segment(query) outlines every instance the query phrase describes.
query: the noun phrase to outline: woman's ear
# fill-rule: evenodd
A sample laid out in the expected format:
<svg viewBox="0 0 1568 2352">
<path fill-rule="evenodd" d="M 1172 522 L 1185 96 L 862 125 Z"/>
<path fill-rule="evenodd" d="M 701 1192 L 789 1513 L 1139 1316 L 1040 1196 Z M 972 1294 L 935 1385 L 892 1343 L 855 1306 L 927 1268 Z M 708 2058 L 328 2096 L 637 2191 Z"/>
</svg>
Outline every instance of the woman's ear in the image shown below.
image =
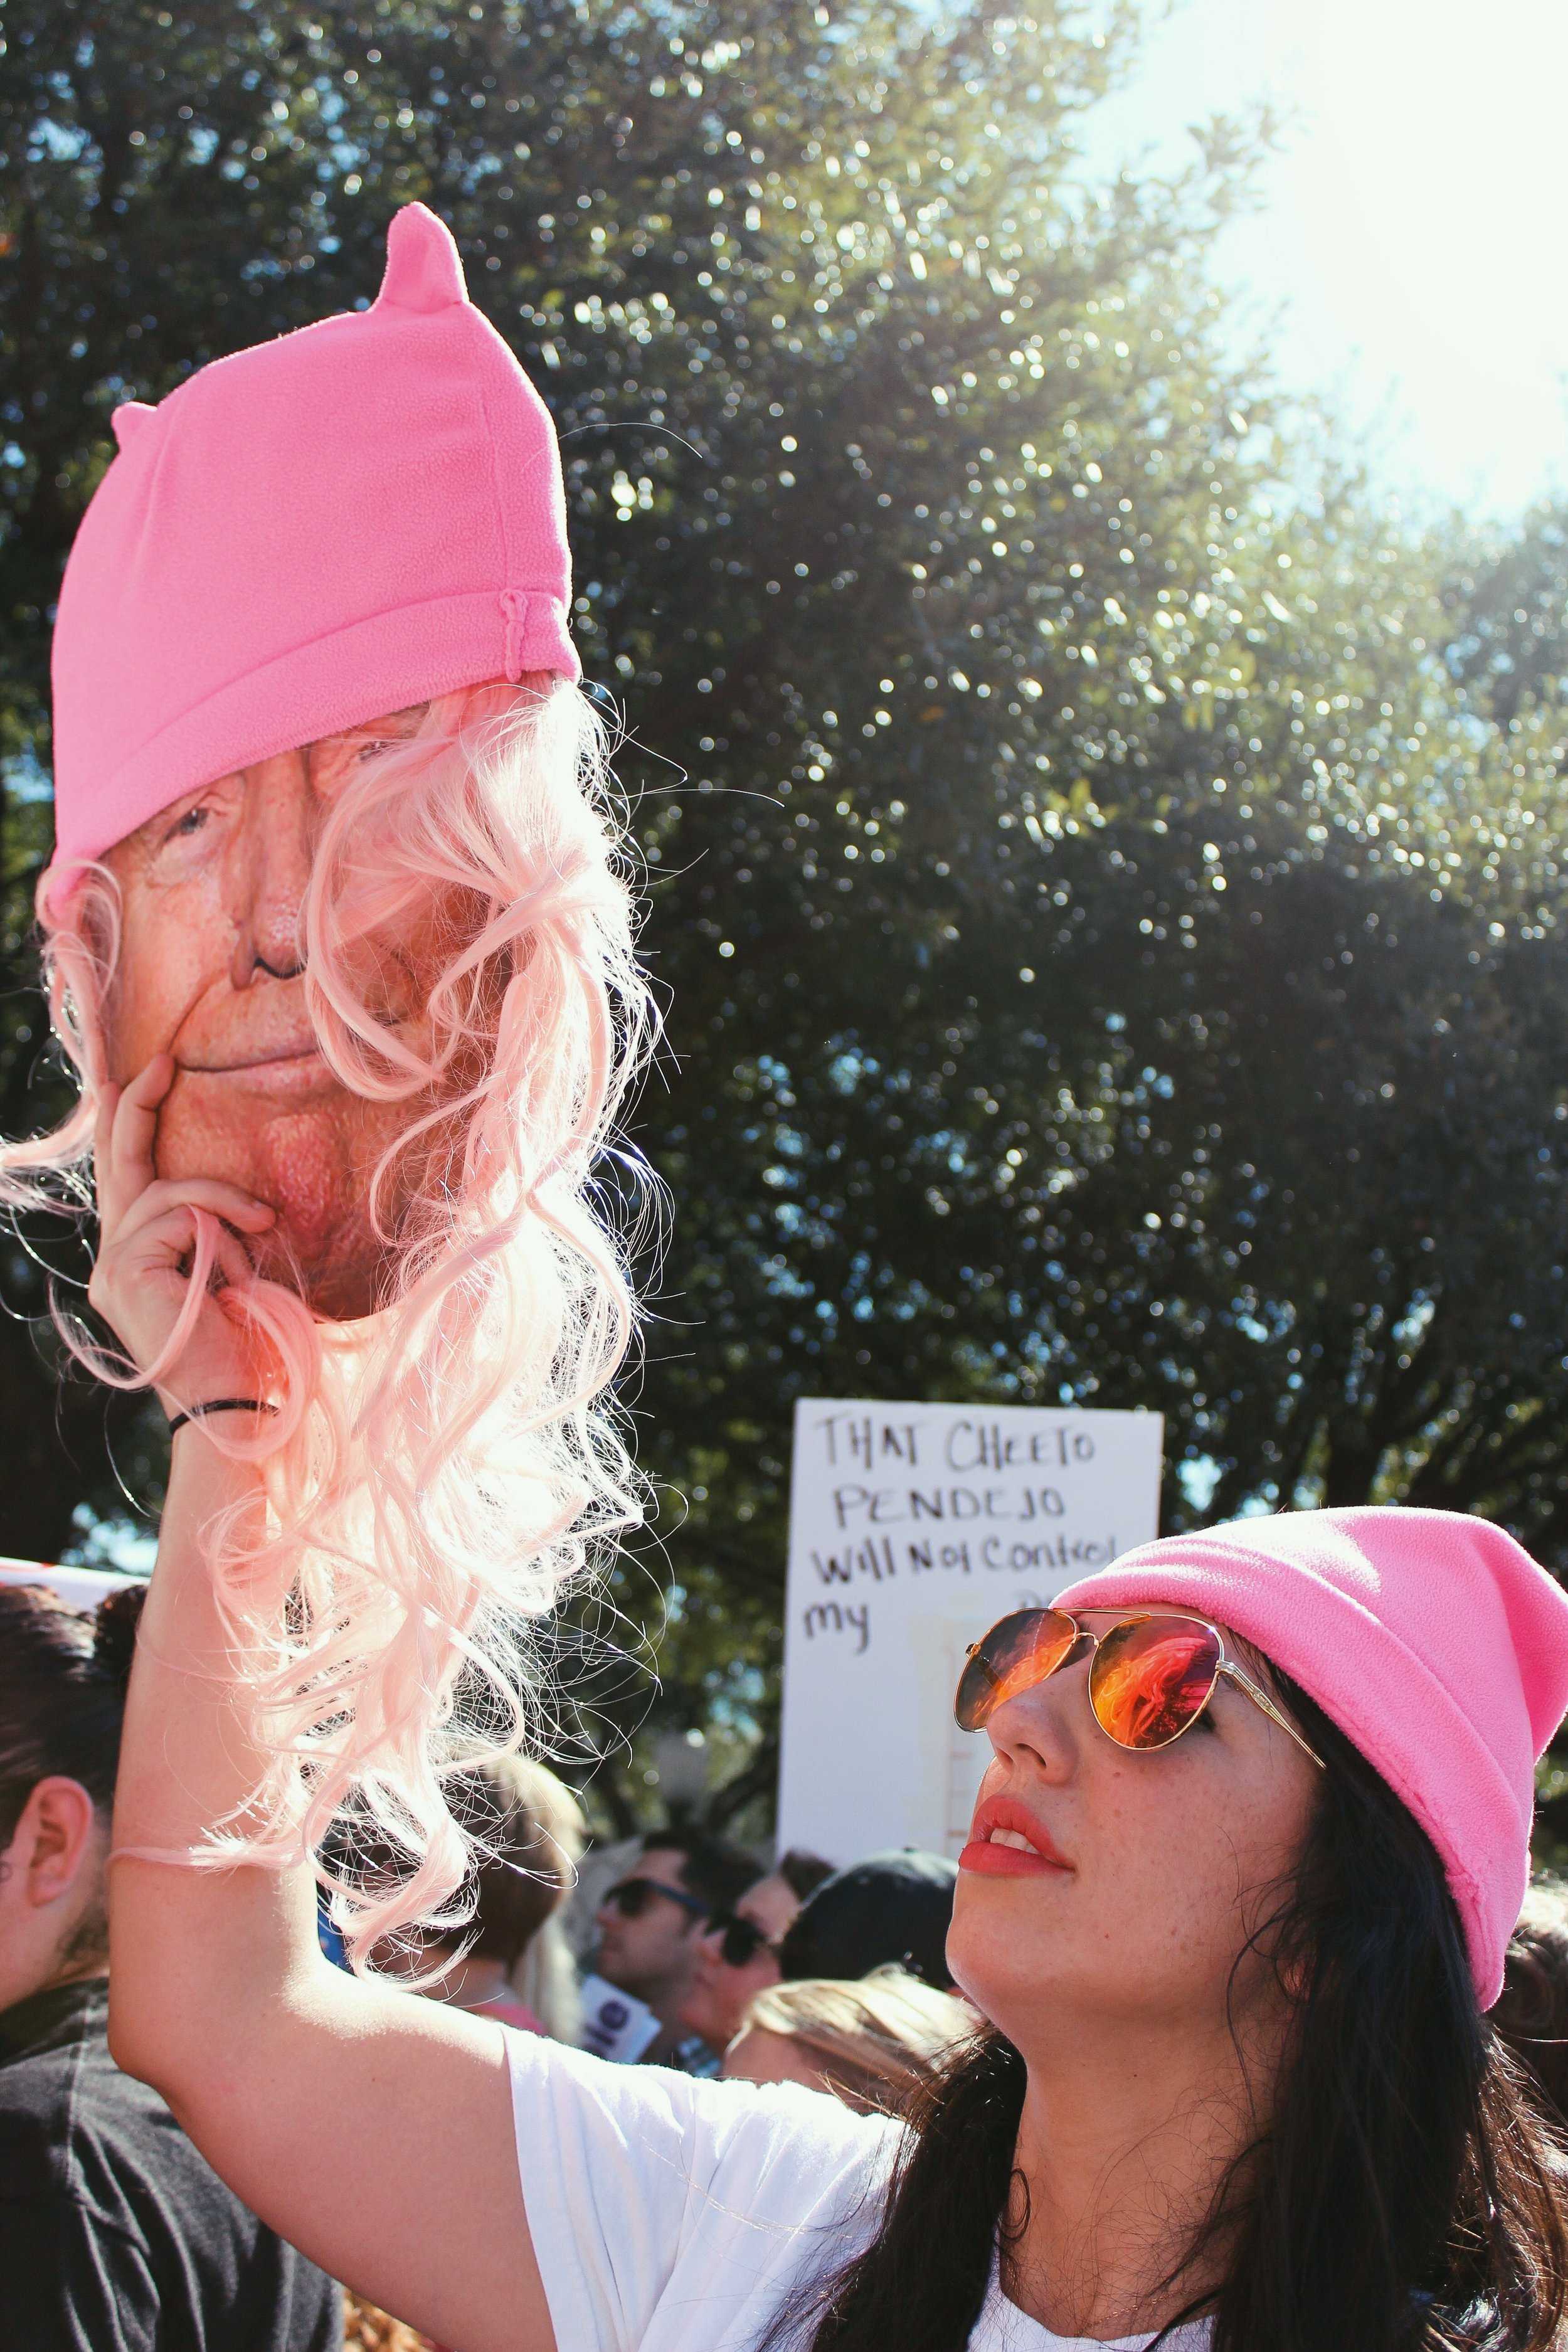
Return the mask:
<svg viewBox="0 0 1568 2352">
<path fill-rule="evenodd" d="M 84 1876 L 100 1869 L 98 1814 L 91 1797 L 82 1784 L 66 1776 L 50 1776 L 37 1783 L 24 1807 L 7 1860 L 25 1874 L 17 1893 L 27 1906 L 41 1909 L 82 1891 Z"/>
</svg>

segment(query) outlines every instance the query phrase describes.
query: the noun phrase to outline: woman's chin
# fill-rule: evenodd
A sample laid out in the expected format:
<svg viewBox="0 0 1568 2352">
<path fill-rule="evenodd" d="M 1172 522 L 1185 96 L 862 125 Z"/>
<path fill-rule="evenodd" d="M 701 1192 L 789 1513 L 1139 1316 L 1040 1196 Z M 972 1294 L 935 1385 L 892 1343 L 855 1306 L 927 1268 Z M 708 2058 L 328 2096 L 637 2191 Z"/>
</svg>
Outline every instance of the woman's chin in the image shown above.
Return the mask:
<svg viewBox="0 0 1568 2352">
<path fill-rule="evenodd" d="M 982 2013 L 1006 2032 L 1005 2013 L 1023 1998 L 1027 2003 L 1036 2000 L 1047 1975 L 1054 1975 L 1071 1948 L 1071 1929 L 1058 1906 L 1049 1904 L 1027 1881 L 963 1873 L 958 1879 L 946 1950 L 947 1965 L 962 1992 Z"/>
</svg>

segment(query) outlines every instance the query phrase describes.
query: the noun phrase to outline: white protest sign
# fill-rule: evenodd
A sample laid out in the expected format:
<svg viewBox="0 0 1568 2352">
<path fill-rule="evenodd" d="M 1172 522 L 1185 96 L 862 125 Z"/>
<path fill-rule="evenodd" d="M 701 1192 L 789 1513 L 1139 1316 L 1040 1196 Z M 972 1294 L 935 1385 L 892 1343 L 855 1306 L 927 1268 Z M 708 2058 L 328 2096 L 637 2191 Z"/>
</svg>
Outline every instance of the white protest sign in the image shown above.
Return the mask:
<svg viewBox="0 0 1568 2352">
<path fill-rule="evenodd" d="M 659 2033 L 660 2020 L 647 2005 L 594 1973 L 584 1977 L 580 1987 L 584 2011 L 577 2046 L 613 2063 L 637 2063 Z"/>
<path fill-rule="evenodd" d="M 1058 1591 L 1157 1534 L 1163 1420 L 1159 1414 L 1110 1411 L 801 1399 L 795 1409 L 784 1670 L 779 1839 L 843 1864 L 879 1848 L 912 1844 L 955 1857 L 962 1846 L 989 1742 L 956 1729 L 951 1703 L 966 1649 L 998 1618 L 1015 1609 L 1048 1603 Z"/>
</svg>

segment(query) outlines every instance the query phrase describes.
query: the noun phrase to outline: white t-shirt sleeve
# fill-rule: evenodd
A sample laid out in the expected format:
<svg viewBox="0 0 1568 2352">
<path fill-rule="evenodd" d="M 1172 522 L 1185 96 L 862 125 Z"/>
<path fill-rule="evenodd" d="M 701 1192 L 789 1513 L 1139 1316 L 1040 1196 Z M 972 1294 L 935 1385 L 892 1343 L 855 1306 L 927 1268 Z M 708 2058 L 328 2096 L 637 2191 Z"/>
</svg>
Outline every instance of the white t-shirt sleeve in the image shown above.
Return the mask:
<svg viewBox="0 0 1568 2352">
<path fill-rule="evenodd" d="M 874 2224 L 879 2189 L 900 2128 L 884 2118 L 858 2116 L 833 2098 L 800 2087 L 696 2080 L 664 2069 L 610 2063 L 536 2036 L 508 2032 L 521 2192 L 560 2352 L 739 2352 L 754 2344 L 783 2297 L 805 2269 L 836 2266 L 862 2245 Z"/>
</svg>

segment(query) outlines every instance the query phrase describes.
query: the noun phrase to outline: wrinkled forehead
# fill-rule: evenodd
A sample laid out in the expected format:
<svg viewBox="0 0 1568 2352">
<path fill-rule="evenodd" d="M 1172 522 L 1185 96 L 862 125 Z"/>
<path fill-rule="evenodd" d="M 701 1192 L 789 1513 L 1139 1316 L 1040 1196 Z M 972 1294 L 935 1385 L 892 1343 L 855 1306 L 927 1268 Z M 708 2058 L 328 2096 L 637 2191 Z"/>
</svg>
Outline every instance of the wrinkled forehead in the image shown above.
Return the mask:
<svg viewBox="0 0 1568 2352">
<path fill-rule="evenodd" d="M 250 768 L 221 775 L 172 801 L 104 853 L 104 861 L 113 872 L 122 858 L 134 862 L 137 856 L 163 838 L 170 825 L 209 795 L 242 793 L 266 772 L 294 772 L 301 782 L 317 791 L 331 791 L 367 754 L 410 740 L 418 733 L 430 708 L 429 702 L 419 702 L 371 719 L 296 746 Z"/>
</svg>

